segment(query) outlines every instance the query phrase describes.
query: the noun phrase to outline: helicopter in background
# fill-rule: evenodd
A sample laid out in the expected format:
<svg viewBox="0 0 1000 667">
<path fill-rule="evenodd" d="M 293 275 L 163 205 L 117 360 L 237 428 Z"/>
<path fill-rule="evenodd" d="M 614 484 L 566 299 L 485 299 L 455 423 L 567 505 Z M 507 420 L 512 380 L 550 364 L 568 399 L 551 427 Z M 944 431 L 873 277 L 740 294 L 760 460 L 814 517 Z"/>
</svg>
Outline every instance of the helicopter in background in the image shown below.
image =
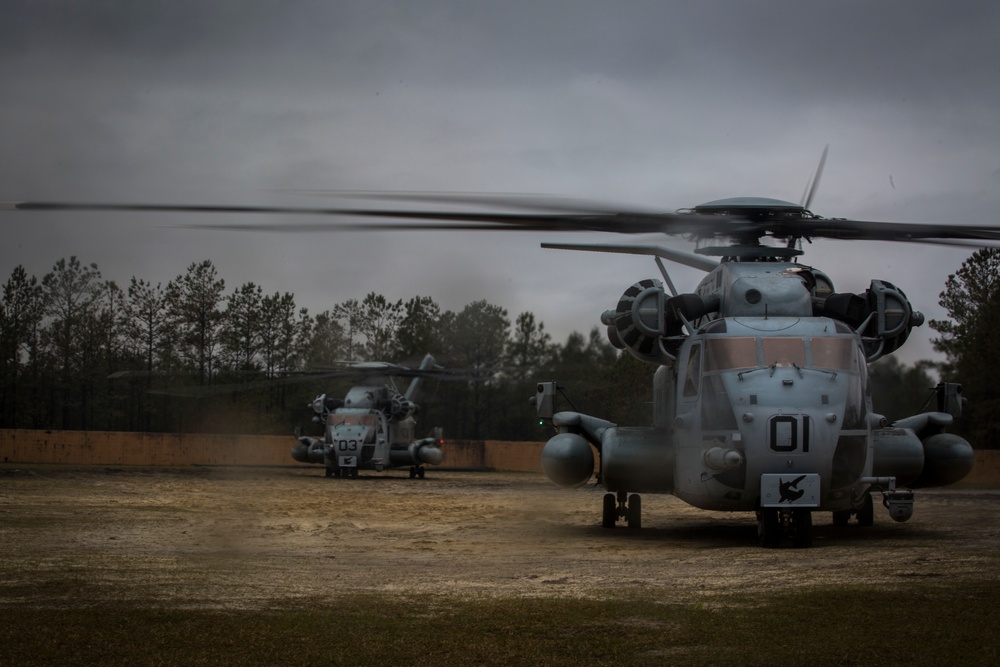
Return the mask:
<svg viewBox="0 0 1000 667">
<path fill-rule="evenodd" d="M 408 467 L 410 479 L 425 477 L 425 465 L 439 465 L 443 459 L 443 437 L 441 428 L 435 428 L 432 437 L 415 438 L 415 414 L 419 410 L 415 400 L 423 379 L 430 377 L 441 377 L 443 369 L 435 365 L 433 357 L 428 353 L 417 369 L 384 362 L 352 362 L 345 364 L 345 372 L 363 377 L 361 383 L 351 388 L 343 399 L 328 398 L 326 394 L 319 394 L 310 405 L 314 413 L 313 422 L 323 425 L 325 431 L 320 439 L 296 433 L 298 443 L 290 452 L 296 462 L 324 464 L 327 477 L 357 478 L 359 469 L 381 471 Z M 399 377 L 412 377 L 404 393 L 398 390 L 393 379 Z"/>
</svg>

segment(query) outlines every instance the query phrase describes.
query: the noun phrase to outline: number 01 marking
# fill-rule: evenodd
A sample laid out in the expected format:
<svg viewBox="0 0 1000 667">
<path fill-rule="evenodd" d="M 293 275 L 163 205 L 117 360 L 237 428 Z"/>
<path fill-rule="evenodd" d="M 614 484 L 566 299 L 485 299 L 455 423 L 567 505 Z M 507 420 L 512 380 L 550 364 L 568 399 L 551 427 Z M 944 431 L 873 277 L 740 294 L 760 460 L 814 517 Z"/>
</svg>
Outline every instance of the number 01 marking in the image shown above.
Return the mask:
<svg viewBox="0 0 1000 667">
<path fill-rule="evenodd" d="M 809 416 L 780 415 L 773 417 L 770 421 L 769 441 L 771 449 L 776 452 L 785 453 L 797 451 L 801 448 L 802 453 L 808 453 L 810 436 L 809 429 Z"/>
</svg>

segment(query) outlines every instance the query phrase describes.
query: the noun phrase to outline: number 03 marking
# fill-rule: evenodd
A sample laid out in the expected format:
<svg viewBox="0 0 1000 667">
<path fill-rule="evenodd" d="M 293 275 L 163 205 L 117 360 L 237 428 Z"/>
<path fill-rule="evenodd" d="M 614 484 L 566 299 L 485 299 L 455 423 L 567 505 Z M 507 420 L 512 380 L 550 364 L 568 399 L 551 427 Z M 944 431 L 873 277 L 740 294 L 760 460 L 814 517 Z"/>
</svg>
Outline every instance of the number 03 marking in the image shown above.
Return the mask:
<svg viewBox="0 0 1000 667">
<path fill-rule="evenodd" d="M 352 452 L 357 451 L 359 443 L 357 440 L 338 440 L 338 447 L 339 451 L 343 452 L 348 451 Z"/>
</svg>

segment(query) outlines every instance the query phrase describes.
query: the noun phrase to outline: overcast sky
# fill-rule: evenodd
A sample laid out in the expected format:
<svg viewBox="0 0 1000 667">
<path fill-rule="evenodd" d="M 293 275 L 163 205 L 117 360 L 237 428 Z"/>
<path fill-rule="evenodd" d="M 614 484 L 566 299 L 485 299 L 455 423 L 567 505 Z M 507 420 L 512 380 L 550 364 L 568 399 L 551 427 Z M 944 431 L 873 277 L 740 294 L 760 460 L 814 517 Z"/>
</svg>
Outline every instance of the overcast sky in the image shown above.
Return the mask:
<svg viewBox="0 0 1000 667">
<path fill-rule="evenodd" d="M 725 196 L 766 196 L 798 202 L 826 144 L 831 154 L 812 210 L 824 216 L 911 222 L 994 222 L 1000 196 L 1000 3 L 955 1 L 577 1 L 247 0 L 5 0 L 0 6 L 0 200 L 67 200 L 326 205 L 326 201 L 274 189 L 394 190 L 548 193 L 671 211 Z M 269 293 L 289 291 L 313 313 L 373 291 L 394 299 L 428 294 L 449 310 L 483 298 L 516 314 L 533 311 L 561 341 L 571 330 L 588 331 L 632 282 L 659 274 L 650 258 L 540 250 L 540 241 L 622 241 L 609 236 L 514 233 L 290 234 L 195 231 L 170 225 L 213 221 L 198 216 L 1 213 L 0 280 L 19 264 L 40 279 L 60 257 L 77 256 L 123 286 L 134 276 L 165 284 L 195 262 L 210 258 L 230 289 L 252 281 Z M 937 294 L 972 251 L 904 244 L 816 242 L 802 260 L 829 273 L 839 291 L 863 291 L 872 277 L 894 282 L 931 318 L 943 316 Z M 926 324 L 899 354 L 905 362 L 932 356 Z M 700 273 L 678 268 L 672 276 L 680 289 L 693 289 Z M 636 238 L 688 248 L 682 240 Z"/>
</svg>

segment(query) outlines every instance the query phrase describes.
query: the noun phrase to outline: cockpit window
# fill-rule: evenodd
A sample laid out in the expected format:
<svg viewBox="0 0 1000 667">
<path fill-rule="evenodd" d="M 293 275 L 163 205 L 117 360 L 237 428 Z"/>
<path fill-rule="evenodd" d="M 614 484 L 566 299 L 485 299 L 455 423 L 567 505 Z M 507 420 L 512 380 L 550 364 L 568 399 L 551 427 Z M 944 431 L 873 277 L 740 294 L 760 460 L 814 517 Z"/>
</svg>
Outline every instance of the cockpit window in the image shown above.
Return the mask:
<svg viewBox="0 0 1000 667">
<path fill-rule="evenodd" d="M 857 342 L 851 338 L 829 338 L 813 337 L 811 341 L 812 363 L 813 367 L 846 370 L 858 370 Z"/>
<path fill-rule="evenodd" d="M 756 339 L 752 337 L 732 337 L 734 338 L 705 339 L 705 372 L 712 372 L 732 369 L 755 368 L 758 364 L 757 348 Z"/>
<path fill-rule="evenodd" d="M 801 367 L 806 366 L 806 357 L 804 339 L 791 337 L 783 338 L 770 338 L 764 337 L 762 341 L 763 355 L 763 364 L 766 368 L 770 366 L 781 367 L 790 367 L 794 365 Z"/>
<path fill-rule="evenodd" d="M 348 414 L 344 415 L 336 415 L 336 417 L 333 421 L 334 425 L 349 425 L 374 426 L 376 422 L 376 415 L 372 414 Z"/>
<path fill-rule="evenodd" d="M 831 336 L 795 337 L 734 337 L 706 337 L 702 342 L 701 356 L 703 360 L 701 371 L 707 374 L 735 370 L 775 367 L 811 367 L 823 369 L 864 372 L 864 364 L 855 337 Z M 697 371 L 700 361 L 697 347 L 693 347 L 689 357 L 690 363 L 687 369 L 687 377 L 692 378 Z M 758 358 L 758 342 L 763 359 Z M 807 342 L 809 351 L 807 363 Z"/>
</svg>

